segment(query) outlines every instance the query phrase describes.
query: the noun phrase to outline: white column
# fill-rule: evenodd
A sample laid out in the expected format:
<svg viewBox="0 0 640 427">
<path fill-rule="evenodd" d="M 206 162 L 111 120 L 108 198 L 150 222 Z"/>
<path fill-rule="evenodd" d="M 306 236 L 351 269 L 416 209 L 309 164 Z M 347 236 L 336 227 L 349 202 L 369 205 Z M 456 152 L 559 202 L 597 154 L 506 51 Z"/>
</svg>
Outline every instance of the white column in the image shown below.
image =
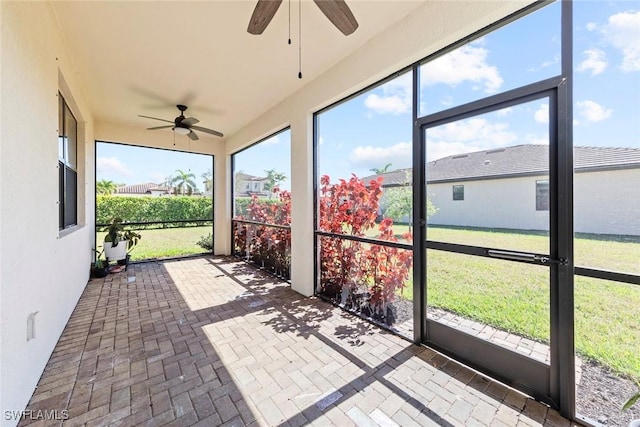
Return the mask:
<svg viewBox="0 0 640 427">
<path fill-rule="evenodd" d="M 292 243 L 291 248 L 291 288 L 305 296 L 314 295 L 314 267 L 313 202 L 313 127 L 311 114 L 295 112 L 292 118 L 291 125 L 291 216 Z"/>
<path fill-rule="evenodd" d="M 214 174 L 213 178 L 214 206 L 214 254 L 219 255 L 229 255 L 231 252 L 231 244 L 230 240 L 231 232 L 231 214 L 230 210 L 231 202 L 231 170 L 230 165 L 231 159 L 229 155 L 222 153 L 214 155 Z"/>
</svg>

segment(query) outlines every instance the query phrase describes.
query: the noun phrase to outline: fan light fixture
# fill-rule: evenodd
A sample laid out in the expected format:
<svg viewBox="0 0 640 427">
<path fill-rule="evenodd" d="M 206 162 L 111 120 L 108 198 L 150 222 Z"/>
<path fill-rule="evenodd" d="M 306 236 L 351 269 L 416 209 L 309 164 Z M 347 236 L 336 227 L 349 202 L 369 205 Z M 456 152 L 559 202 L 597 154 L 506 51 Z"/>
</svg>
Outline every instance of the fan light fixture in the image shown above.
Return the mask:
<svg viewBox="0 0 640 427">
<path fill-rule="evenodd" d="M 188 135 L 190 132 L 190 130 L 186 128 L 182 127 L 174 127 L 173 130 L 176 133 L 182 135 Z"/>
</svg>

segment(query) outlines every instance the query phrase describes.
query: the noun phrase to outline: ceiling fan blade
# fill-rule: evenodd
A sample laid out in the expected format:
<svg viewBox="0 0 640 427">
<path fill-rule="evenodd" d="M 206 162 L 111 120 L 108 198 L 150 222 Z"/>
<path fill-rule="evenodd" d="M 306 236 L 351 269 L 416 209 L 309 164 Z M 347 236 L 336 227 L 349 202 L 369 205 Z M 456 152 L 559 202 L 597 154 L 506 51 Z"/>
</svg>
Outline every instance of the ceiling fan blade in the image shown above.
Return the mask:
<svg viewBox="0 0 640 427">
<path fill-rule="evenodd" d="M 147 128 L 147 130 L 151 130 L 162 129 L 175 127 L 172 125 L 163 125 L 165 126 L 160 126 Z"/>
<path fill-rule="evenodd" d="M 283 0 L 258 0 L 250 20 L 247 30 L 250 34 L 258 35 L 263 33 L 266 28 L 273 18 Z"/>
<path fill-rule="evenodd" d="M 138 117 L 146 118 L 151 119 L 157 120 L 169 123 L 174 123 L 174 121 L 167 120 L 154 117 L 146 116 L 142 115 L 138 115 Z"/>
<path fill-rule="evenodd" d="M 195 132 L 191 131 L 190 132 L 188 135 L 188 136 L 190 139 L 196 141 L 194 140 L 199 140 L 199 138 Z"/>
<path fill-rule="evenodd" d="M 210 129 L 197 126 L 192 126 L 191 129 L 198 130 L 198 131 L 206 133 L 220 137 L 221 137 L 225 136 L 220 132 Z"/>
<path fill-rule="evenodd" d="M 344 35 L 348 35 L 354 32 L 358 27 L 358 23 L 349 7 L 344 0 L 314 0 L 315 3 L 322 12 Z"/>
<path fill-rule="evenodd" d="M 188 117 L 190 118 L 183 119 L 181 122 L 181 124 L 188 126 L 195 125 L 193 124 L 199 123 L 199 120 L 192 117 Z"/>
</svg>

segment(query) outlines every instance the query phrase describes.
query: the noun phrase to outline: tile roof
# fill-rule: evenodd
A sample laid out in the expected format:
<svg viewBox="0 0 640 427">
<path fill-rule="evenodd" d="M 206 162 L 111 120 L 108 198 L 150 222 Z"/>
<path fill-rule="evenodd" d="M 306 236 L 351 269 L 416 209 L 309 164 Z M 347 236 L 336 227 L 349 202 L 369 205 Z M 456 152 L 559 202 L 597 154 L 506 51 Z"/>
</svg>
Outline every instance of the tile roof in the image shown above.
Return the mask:
<svg viewBox="0 0 640 427">
<path fill-rule="evenodd" d="M 427 182 L 433 182 L 497 178 L 524 175 L 544 174 L 548 173 L 548 145 L 518 145 L 497 149 L 487 150 L 445 157 L 428 163 L 427 168 Z M 588 147 L 576 146 L 574 152 L 575 172 L 617 168 L 640 168 L 640 148 Z M 383 186 L 402 185 L 406 180 L 407 173 L 412 170 L 408 169 L 400 169 L 380 175 L 383 179 Z M 373 175 L 362 178 L 366 183 L 375 178 L 379 175 Z"/>
<path fill-rule="evenodd" d="M 124 186 L 117 188 L 116 193 L 121 194 L 146 194 L 152 191 L 164 191 L 168 193 L 172 190 L 168 187 L 153 183 L 143 183 L 141 184 L 136 184 L 132 185 Z"/>
</svg>

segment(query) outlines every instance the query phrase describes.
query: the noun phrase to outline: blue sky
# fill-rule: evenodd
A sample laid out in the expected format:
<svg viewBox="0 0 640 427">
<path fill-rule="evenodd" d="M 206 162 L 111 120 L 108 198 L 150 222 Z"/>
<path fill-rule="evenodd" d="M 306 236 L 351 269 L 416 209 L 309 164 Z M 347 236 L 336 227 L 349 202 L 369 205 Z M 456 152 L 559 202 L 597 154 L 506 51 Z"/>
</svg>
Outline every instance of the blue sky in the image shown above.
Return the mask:
<svg viewBox="0 0 640 427">
<path fill-rule="evenodd" d="M 574 2 L 574 145 L 640 147 L 640 6 L 634 1 L 583 0 Z M 560 3 L 556 2 L 424 65 L 421 70 L 420 114 L 429 114 L 560 74 Z M 354 173 L 361 177 L 371 174 L 370 169 L 392 164 L 391 169 L 409 167 L 411 163 L 411 77 L 407 74 L 368 91 L 319 115 L 318 173 L 331 175 L 332 180 Z M 431 160 L 462 153 L 521 144 L 545 144 L 548 140 L 548 100 L 542 99 L 433 129 L 427 133 L 427 157 Z M 98 177 L 129 183 L 153 181 L 173 173 L 177 168 L 190 169 L 198 177 L 209 168 L 210 158 L 195 155 L 163 156 L 120 146 L 98 149 Z M 290 136 L 287 130 L 236 155 L 236 169 L 254 175 L 265 176 L 265 170 L 276 169 L 290 177 Z M 289 179 L 282 188 L 291 188 Z"/>
<path fill-rule="evenodd" d="M 196 176 L 195 182 L 200 190 L 204 189 L 202 175 L 213 168 L 213 156 L 187 153 L 176 151 L 138 147 L 128 145 L 111 143 L 98 143 L 96 148 L 97 180 L 105 179 L 118 183 L 129 184 L 152 183 L 162 183 L 169 175 L 174 175 L 176 170 L 180 169 L 187 173 L 192 173 Z"/>
</svg>

